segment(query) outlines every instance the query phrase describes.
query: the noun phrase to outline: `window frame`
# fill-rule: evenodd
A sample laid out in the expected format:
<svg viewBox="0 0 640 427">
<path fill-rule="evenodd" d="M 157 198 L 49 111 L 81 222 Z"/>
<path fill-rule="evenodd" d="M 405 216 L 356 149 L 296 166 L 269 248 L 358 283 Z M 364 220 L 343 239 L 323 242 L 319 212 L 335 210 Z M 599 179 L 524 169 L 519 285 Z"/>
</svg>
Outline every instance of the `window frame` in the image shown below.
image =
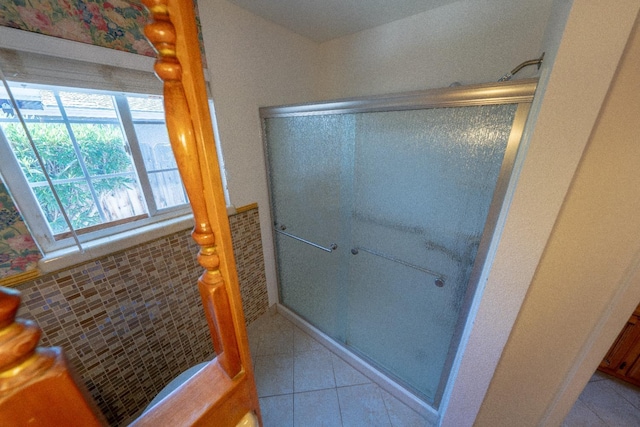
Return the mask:
<svg viewBox="0 0 640 427">
<path fill-rule="evenodd" d="M 149 173 L 146 168 L 135 128 L 135 124 L 126 96 L 137 96 L 145 94 L 128 93 L 57 86 L 56 90 L 67 90 L 109 95 L 114 97 L 114 107 L 121 130 L 131 152 L 132 162 L 142 193 L 147 210 L 147 217 L 110 225 L 106 223 L 101 224 L 100 229 L 87 232 L 80 232 L 75 235 L 81 246 L 91 242 L 167 220 L 190 214 L 191 210 L 188 200 L 185 204 L 172 207 L 159 209 L 156 204 L 149 179 Z M 40 205 L 27 179 L 24 174 L 12 149 L 3 132 L 0 132 L 0 156 L 4 159 L 0 166 L 0 172 L 6 179 L 4 180 L 24 218 L 34 239 L 45 256 L 50 253 L 78 245 L 73 235 L 61 238 L 51 230 Z M 51 87 L 50 85 L 42 85 L 43 89 Z M 83 230 L 77 228 L 76 232 Z"/>
<path fill-rule="evenodd" d="M 46 74 L 44 80 L 23 80 L 30 83 L 117 92 L 162 95 L 162 84 L 153 73 L 155 58 L 125 52 L 0 26 L 0 48 L 16 52 L 26 73 L 23 77 L 30 79 L 34 75 Z M 53 272 L 178 232 L 193 228 L 194 223 L 190 205 L 186 205 L 184 211 L 171 208 L 157 216 L 111 227 L 107 231 L 79 235 L 81 249 L 70 238 L 59 242 L 55 249 L 46 249 L 40 244 L 43 234 L 38 228 L 38 223 L 49 229 L 37 201 L 33 195 L 17 161 L 9 162 L 1 161 L 0 175 L 12 195 L 32 234 L 43 252 L 43 257 L 37 265 L 42 273 Z M 15 157 L 8 144 L 0 143 L 0 158 Z M 46 57 L 51 59 L 45 63 L 31 60 L 30 55 Z M 130 87 L 135 84 L 136 89 L 124 89 L 113 87 L 113 83 Z M 63 64 L 63 71 L 51 69 L 51 64 Z M 31 75 L 29 67 L 32 63 L 36 67 Z M 12 74 L 10 80 L 23 81 Z M 107 81 L 97 81 L 104 77 L 111 79 Z M 14 197 L 23 194 L 31 195 L 28 197 Z M 0 66 L 3 60 L 0 50 Z M 215 132 L 215 117 L 212 110 L 214 125 Z"/>
</svg>

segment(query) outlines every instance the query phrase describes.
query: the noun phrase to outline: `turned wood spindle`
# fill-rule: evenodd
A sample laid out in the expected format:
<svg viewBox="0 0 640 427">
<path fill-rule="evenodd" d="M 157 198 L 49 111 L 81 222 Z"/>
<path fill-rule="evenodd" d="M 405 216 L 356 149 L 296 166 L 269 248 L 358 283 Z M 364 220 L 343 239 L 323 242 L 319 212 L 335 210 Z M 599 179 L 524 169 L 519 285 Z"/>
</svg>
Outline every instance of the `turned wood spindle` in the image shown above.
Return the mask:
<svg viewBox="0 0 640 427">
<path fill-rule="evenodd" d="M 206 193 L 203 166 L 204 161 L 198 148 L 198 142 L 214 145 L 213 135 L 198 133 L 194 127 L 194 112 L 187 96 L 183 81 L 184 71 L 177 54 L 177 46 L 178 40 L 175 28 L 171 21 L 167 4 L 161 0 L 143 0 L 153 16 L 153 22 L 145 28 L 145 34 L 159 53 L 154 68 L 159 78 L 164 81 L 164 102 L 167 126 L 176 162 L 193 210 L 195 225 L 192 235 L 199 247 L 198 261 L 205 270 L 198 282 L 199 290 L 204 304 L 214 348 L 220 363 L 228 374 L 232 378 L 242 370 L 242 363 L 233 324 L 230 302 L 225 285 L 225 278 L 220 269 L 220 258 L 214 230 L 211 224 L 211 218 L 217 218 L 214 207 L 207 206 L 207 201 L 202 195 Z M 200 58 L 193 58 L 201 66 Z"/>
</svg>

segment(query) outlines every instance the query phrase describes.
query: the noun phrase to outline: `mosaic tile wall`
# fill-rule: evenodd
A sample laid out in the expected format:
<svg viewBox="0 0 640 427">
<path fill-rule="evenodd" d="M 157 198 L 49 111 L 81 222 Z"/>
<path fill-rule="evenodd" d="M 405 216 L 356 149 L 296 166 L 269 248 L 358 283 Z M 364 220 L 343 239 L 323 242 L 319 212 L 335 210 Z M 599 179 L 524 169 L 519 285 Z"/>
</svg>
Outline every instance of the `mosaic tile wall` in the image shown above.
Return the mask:
<svg viewBox="0 0 640 427">
<path fill-rule="evenodd" d="M 44 331 L 40 346 L 61 346 L 112 426 L 124 425 L 138 415 L 166 384 L 187 368 L 213 357 L 213 350 L 195 281 L 202 271 L 195 259 L 197 248 L 190 235 L 190 229 L 163 238 L 16 286 L 22 292 L 23 304 L 17 316 L 35 320 Z M 248 323 L 268 309 L 257 208 L 230 217 L 241 288 Z"/>
<path fill-rule="evenodd" d="M 246 323 L 248 324 L 267 311 L 268 307 L 268 300 L 262 244 L 260 232 L 258 208 L 254 208 L 229 217 L 239 281 Z"/>
</svg>

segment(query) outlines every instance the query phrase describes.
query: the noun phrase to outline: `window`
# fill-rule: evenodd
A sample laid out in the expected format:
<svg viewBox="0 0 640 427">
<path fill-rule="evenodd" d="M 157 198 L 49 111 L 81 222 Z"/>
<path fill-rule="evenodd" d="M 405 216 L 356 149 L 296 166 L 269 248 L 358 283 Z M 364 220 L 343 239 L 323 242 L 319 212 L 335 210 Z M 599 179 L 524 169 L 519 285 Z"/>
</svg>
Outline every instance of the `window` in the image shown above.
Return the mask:
<svg viewBox="0 0 640 427">
<path fill-rule="evenodd" d="M 2 174 L 14 184 L 12 192 L 41 248 L 47 252 L 71 245 L 75 241 L 82 242 L 124 231 L 157 221 L 190 213 L 166 130 L 161 96 L 49 86 L 20 82 L 8 82 L 11 92 L 27 127 L 26 133 L 5 88 L 0 86 L 0 140 L 2 160 Z"/>
</svg>

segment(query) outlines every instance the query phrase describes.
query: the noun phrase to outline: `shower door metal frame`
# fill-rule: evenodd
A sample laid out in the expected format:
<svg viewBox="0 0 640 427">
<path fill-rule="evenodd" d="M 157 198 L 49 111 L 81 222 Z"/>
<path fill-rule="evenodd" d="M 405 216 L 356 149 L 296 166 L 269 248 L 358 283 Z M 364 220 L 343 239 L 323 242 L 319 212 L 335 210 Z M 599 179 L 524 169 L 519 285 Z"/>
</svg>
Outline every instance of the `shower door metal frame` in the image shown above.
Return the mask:
<svg viewBox="0 0 640 427">
<path fill-rule="evenodd" d="M 523 79 L 505 82 L 444 88 L 387 95 L 353 98 L 321 102 L 260 108 L 264 154 L 267 176 L 271 219 L 275 216 L 273 210 L 266 135 L 265 120 L 270 118 L 396 111 L 508 104 L 517 104 L 510 133 L 479 245 L 452 338 L 438 388 L 434 399 L 433 408 L 437 411 L 450 378 L 451 369 L 458 351 L 468 318 L 471 306 L 476 295 L 480 278 L 486 267 L 485 264 L 496 229 L 498 218 L 504 207 L 504 200 L 513 169 L 520 142 L 537 85 L 538 79 Z M 277 257 L 275 234 L 273 241 L 274 253 Z M 277 268 L 278 284 L 281 279 Z"/>
</svg>

